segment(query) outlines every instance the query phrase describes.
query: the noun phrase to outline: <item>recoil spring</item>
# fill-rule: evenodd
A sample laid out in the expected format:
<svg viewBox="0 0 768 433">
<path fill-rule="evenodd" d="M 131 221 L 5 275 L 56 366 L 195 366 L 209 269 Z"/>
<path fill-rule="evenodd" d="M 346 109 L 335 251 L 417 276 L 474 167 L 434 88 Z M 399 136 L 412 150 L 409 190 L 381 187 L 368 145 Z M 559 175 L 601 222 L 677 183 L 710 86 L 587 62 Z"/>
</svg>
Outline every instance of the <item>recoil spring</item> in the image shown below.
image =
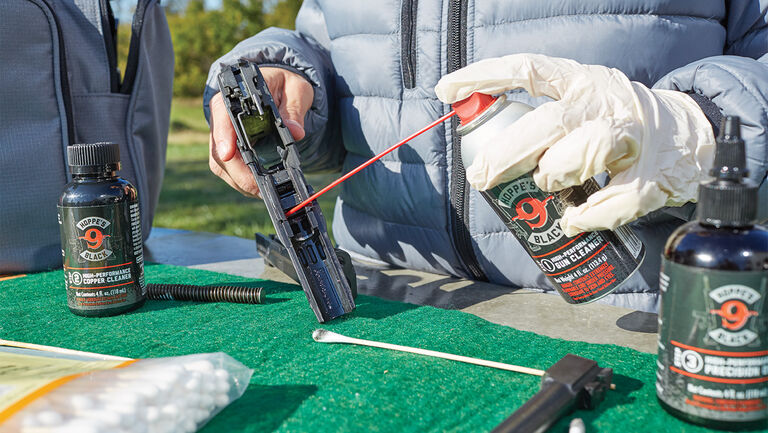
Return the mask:
<svg viewBox="0 0 768 433">
<path fill-rule="evenodd" d="M 221 286 L 214 285 L 210 286 L 202 286 L 183 284 L 147 284 L 147 299 L 158 300 L 193 301 L 202 302 L 224 302 L 250 304 L 261 304 L 261 300 L 262 287 Z"/>
</svg>

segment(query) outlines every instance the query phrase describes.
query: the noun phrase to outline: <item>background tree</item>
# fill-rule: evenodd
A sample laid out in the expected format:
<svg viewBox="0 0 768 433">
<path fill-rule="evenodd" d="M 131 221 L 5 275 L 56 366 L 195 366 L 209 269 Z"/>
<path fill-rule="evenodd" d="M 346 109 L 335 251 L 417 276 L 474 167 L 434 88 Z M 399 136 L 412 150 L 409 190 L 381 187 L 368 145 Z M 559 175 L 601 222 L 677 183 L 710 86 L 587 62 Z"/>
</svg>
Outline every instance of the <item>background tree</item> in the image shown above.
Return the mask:
<svg viewBox="0 0 768 433">
<path fill-rule="evenodd" d="M 293 29 L 296 15 L 303 0 L 223 0 L 214 7 L 204 0 L 163 0 L 173 42 L 175 55 L 174 96 L 196 97 L 202 94 L 210 65 L 218 58 L 230 50 L 239 42 L 270 26 L 274 26 Z M 128 53 L 131 28 L 130 18 L 135 0 L 113 1 L 113 9 L 121 22 L 118 34 L 118 52 L 119 66 L 123 71 Z"/>
<path fill-rule="evenodd" d="M 266 20 L 267 25 L 277 27 L 289 29 L 295 29 L 295 19 L 303 0 L 282 0 L 275 4 L 267 15 Z"/>
</svg>

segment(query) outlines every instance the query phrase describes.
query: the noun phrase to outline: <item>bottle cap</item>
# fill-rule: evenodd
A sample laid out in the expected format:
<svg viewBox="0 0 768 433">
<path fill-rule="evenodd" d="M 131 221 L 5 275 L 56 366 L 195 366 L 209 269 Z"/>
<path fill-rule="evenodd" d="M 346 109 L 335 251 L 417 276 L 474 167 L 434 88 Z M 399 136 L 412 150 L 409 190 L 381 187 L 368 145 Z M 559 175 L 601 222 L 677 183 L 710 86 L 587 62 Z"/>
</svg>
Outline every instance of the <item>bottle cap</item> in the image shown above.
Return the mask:
<svg viewBox="0 0 768 433">
<path fill-rule="evenodd" d="M 714 164 L 709 173 L 714 179 L 701 185 L 699 191 L 698 220 L 717 226 L 728 226 L 735 227 L 753 224 L 757 220 L 758 185 L 747 178 L 748 172 L 746 165 L 745 145 L 740 133 L 740 118 L 735 116 L 727 116 L 723 120 L 717 140 Z"/>
<path fill-rule="evenodd" d="M 72 172 L 76 174 L 89 173 L 95 173 L 103 171 L 116 171 L 120 169 L 120 155 L 118 143 L 108 142 L 98 142 L 100 143 L 74 144 L 67 147 L 67 153 L 68 163 Z"/>
<path fill-rule="evenodd" d="M 452 104 L 452 107 L 460 119 L 462 125 L 464 125 L 476 118 L 478 116 L 495 102 L 497 98 L 490 95 L 475 92 L 467 98 Z"/>
</svg>

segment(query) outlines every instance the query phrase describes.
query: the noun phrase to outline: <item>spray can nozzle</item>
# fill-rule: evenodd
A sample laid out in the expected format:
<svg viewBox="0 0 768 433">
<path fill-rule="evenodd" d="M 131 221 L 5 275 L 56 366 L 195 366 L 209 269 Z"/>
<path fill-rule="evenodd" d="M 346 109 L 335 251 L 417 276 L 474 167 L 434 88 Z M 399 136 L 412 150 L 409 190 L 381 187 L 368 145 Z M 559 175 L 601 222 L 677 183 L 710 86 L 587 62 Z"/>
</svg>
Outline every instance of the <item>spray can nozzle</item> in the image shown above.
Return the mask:
<svg viewBox="0 0 768 433">
<path fill-rule="evenodd" d="M 466 124 L 474 119 L 478 116 L 494 103 L 498 98 L 493 96 L 477 92 L 475 92 L 467 98 L 456 102 L 452 104 L 452 108 L 460 119 L 462 125 Z"/>
</svg>

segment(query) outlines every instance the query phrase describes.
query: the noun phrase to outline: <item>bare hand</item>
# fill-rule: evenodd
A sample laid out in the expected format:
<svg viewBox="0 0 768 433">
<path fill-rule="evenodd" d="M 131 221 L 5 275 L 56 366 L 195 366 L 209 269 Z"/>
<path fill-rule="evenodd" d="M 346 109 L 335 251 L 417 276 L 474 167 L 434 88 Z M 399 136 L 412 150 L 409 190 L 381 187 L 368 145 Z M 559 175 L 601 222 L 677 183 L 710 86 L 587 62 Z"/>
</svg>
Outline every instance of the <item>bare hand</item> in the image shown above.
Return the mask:
<svg viewBox="0 0 768 433">
<path fill-rule="evenodd" d="M 212 172 L 242 194 L 251 197 L 260 197 L 258 188 L 250 170 L 244 163 L 236 147 L 236 134 L 228 114 L 221 94 L 217 93 L 210 101 L 211 118 L 211 131 L 209 141 L 209 167 Z M 314 96 L 314 91 L 311 84 L 303 77 L 286 69 L 271 67 L 265 67 L 260 70 L 272 95 L 285 124 L 289 129 L 295 140 L 300 140 L 305 136 L 304 125 L 304 118 L 312 103 Z"/>
</svg>

